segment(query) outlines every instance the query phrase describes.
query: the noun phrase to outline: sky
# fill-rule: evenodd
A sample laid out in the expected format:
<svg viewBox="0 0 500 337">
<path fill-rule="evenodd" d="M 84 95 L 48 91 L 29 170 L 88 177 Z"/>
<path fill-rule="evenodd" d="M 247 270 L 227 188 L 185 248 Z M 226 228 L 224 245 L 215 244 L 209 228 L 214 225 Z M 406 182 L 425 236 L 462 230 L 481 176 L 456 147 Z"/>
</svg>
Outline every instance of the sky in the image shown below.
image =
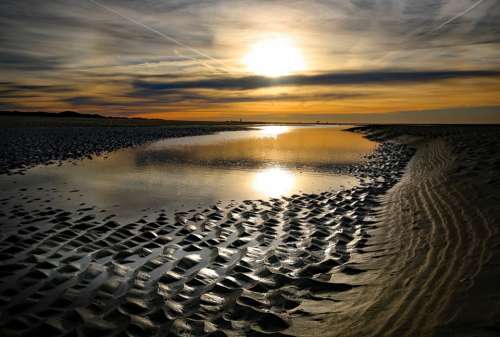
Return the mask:
<svg viewBox="0 0 500 337">
<path fill-rule="evenodd" d="M 69 110 L 115 116 L 193 120 L 228 120 L 306 122 L 406 122 L 481 123 L 500 122 L 500 1 L 496 0 L 243 0 L 46 0 L 1 0 L 0 8 L 0 110 L 37 111 L 55 112 Z"/>
</svg>

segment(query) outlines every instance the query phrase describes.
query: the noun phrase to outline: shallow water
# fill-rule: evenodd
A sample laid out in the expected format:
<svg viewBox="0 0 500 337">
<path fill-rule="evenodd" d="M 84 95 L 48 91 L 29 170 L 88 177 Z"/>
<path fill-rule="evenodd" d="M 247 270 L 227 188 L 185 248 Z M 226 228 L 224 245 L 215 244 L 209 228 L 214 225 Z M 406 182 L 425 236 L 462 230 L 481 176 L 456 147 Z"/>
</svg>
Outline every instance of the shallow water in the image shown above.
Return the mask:
<svg viewBox="0 0 500 337">
<path fill-rule="evenodd" d="M 31 199 L 34 204 L 45 203 L 53 207 L 85 208 L 91 205 L 110 211 L 118 207 L 120 215 L 130 215 L 150 209 L 183 210 L 210 205 L 220 202 L 227 203 L 233 200 L 263 199 L 302 192 L 313 193 L 352 187 L 359 182 L 352 176 L 336 174 L 332 171 L 334 167 L 358 162 L 377 145 L 357 134 L 344 131 L 339 127 L 311 127 L 269 126 L 249 131 L 224 132 L 212 135 L 161 140 L 139 147 L 120 150 L 107 155 L 58 165 L 39 166 L 28 170 L 24 176 L 0 176 L 1 198 L 15 197 L 27 204 Z"/>
</svg>

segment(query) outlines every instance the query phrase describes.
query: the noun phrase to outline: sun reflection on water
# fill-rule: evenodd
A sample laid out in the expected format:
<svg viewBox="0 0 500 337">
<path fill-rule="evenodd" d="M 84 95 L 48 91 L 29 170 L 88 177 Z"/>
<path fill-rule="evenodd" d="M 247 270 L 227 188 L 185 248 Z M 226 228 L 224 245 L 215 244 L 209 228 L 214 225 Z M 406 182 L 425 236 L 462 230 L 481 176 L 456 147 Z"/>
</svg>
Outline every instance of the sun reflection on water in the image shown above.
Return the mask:
<svg viewBox="0 0 500 337">
<path fill-rule="evenodd" d="M 295 184 L 295 175 L 291 172 L 285 169 L 277 167 L 267 168 L 256 173 L 252 182 L 252 186 L 254 190 L 265 195 L 267 197 L 279 197 L 288 193 L 292 190 Z"/>
<path fill-rule="evenodd" d="M 287 126 L 264 126 L 259 128 L 259 135 L 266 137 L 270 137 L 275 138 L 279 135 L 288 132 L 291 128 Z"/>
</svg>

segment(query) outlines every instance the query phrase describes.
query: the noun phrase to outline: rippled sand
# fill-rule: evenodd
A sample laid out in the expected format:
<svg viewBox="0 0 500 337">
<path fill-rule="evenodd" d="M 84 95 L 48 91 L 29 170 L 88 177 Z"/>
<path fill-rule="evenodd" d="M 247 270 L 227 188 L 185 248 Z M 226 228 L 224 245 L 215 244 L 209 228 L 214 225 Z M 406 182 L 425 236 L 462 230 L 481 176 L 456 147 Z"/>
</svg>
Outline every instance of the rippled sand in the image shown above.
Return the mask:
<svg viewBox="0 0 500 337">
<path fill-rule="evenodd" d="M 306 300 L 335 302 L 337 294 L 353 289 L 356 284 L 336 280 L 337 275 L 352 275 L 365 272 L 351 261 L 351 253 L 364 250 L 374 221 L 373 210 L 379 203 L 378 198 L 397 181 L 412 153 L 405 145 L 383 144 L 369 159 L 367 163 L 353 166 L 352 170 L 365 181 L 361 186 L 338 192 L 326 192 L 319 194 L 304 194 L 268 200 L 250 200 L 221 209 L 216 206 L 172 214 L 161 211 L 152 212 L 132 223 L 119 223 L 96 206 L 73 210 L 53 209 L 41 200 L 30 199 L 30 190 L 20 191 L 20 200 L 2 200 L 2 213 L 0 217 L 4 231 L 0 243 L 2 262 L 0 291 L 2 295 L 0 329 L 4 335 L 65 335 L 101 336 L 126 334 L 130 336 L 165 336 L 286 335 L 296 318 L 311 316 L 300 305 Z M 41 203 L 37 211 L 27 211 L 22 202 Z"/>
<path fill-rule="evenodd" d="M 357 276 L 351 281 L 364 285 L 346 293 L 337 303 L 311 302 L 306 308 L 316 311 L 312 319 L 301 319 L 294 322 L 295 329 L 290 333 L 295 335 L 340 336 L 498 336 L 500 329 L 500 289 L 497 284 L 500 276 L 498 262 L 500 255 L 499 227 L 500 223 L 500 127 L 476 126 L 399 126 L 383 127 L 361 128 L 370 138 L 382 141 L 396 141 L 415 148 L 416 152 L 400 182 L 384 196 L 375 229 L 368 232 L 371 236 L 365 253 L 350 256 L 352 261 L 359 261 L 359 267 L 368 271 Z"/>
<path fill-rule="evenodd" d="M 352 166 L 351 172 L 363 181 L 361 186 L 337 192 L 302 194 L 268 200 L 249 200 L 222 208 L 215 206 L 171 214 L 159 209 L 129 223 L 118 222 L 110 211 L 86 205 L 77 210 L 54 209 L 50 205 L 50 195 L 58 191 L 47 191 L 47 199 L 34 197 L 31 190 L 19 190 L 18 198 L 1 200 L 0 273 L 0 336 L 335 336 L 497 336 L 500 329 L 500 289 L 497 285 L 499 249 L 500 131 L 494 127 L 431 127 L 380 126 L 357 129 L 382 144 L 366 163 Z"/>
</svg>

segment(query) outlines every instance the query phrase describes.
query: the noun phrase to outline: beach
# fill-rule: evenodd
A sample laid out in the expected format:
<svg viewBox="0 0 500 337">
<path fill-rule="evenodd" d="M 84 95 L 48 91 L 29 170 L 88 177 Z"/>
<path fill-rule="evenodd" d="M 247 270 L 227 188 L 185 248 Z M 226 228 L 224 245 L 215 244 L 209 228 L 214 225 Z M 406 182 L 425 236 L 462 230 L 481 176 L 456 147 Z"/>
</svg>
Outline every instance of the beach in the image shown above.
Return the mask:
<svg viewBox="0 0 500 337">
<path fill-rule="evenodd" d="M 356 276 L 355 284 L 363 285 L 337 304 L 321 306 L 315 334 L 333 336 L 497 336 L 499 332 L 499 289 L 496 285 L 499 275 L 498 258 L 500 251 L 498 229 L 500 214 L 498 189 L 500 168 L 498 126 L 378 126 L 357 129 L 371 138 L 407 144 L 415 148 L 416 152 L 401 180 L 383 198 L 376 229 L 371 232 L 370 247 L 356 258 L 361 268 L 368 270 L 364 275 Z M 309 320 L 299 332 L 307 336 L 311 329 Z M 325 312 L 336 312 L 329 315 Z"/>
<path fill-rule="evenodd" d="M 102 154 L 123 148 L 132 147 L 163 138 L 182 137 L 211 134 L 222 131 L 244 130 L 245 126 L 239 126 L 226 123 L 204 123 L 168 122 L 156 120 L 117 118 L 92 118 L 48 117 L 26 116 L 21 118 L 14 116 L 0 114 L 1 132 L 0 146 L 2 147 L 2 156 L 0 160 L 0 174 L 22 173 L 25 169 L 41 164 L 58 163 L 65 160 L 77 160 Z"/>
<path fill-rule="evenodd" d="M 361 162 L 344 169 L 360 182 L 354 187 L 318 193 L 301 193 L 268 199 L 235 201 L 226 205 L 207 205 L 203 208 L 179 211 L 151 210 L 140 214 L 132 221 L 115 220 L 115 215 L 97 205 L 83 205 L 77 209 L 55 208 L 27 188 L 0 200 L 0 221 L 2 232 L 0 239 L 0 332 L 7 336 L 372 336 L 497 336 L 500 330 L 498 272 L 497 257 L 500 253 L 499 220 L 500 129 L 495 126 L 416 126 L 395 125 L 356 127 L 349 130 L 379 143 L 376 149 Z M 234 126 L 216 126 L 137 127 L 121 126 L 116 128 L 89 126 L 30 128 L 30 138 L 23 137 L 26 127 L 15 131 L 2 129 L 6 139 L 19 139 L 17 148 L 9 141 L 8 154 L 1 165 L 2 174 L 19 174 L 33 165 L 80 158 L 167 137 L 190 136 L 238 129 Z M 57 144 L 73 139 L 63 148 L 41 140 L 48 139 Z"/>
<path fill-rule="evenodd" d="M 204 1 L 183 0 L 167 1 L 98 0 L 76 1 L 0 0 L 0 323 L 1 337 L 500 337 L 500 1 L 496 0 Z"/>
</svg>

